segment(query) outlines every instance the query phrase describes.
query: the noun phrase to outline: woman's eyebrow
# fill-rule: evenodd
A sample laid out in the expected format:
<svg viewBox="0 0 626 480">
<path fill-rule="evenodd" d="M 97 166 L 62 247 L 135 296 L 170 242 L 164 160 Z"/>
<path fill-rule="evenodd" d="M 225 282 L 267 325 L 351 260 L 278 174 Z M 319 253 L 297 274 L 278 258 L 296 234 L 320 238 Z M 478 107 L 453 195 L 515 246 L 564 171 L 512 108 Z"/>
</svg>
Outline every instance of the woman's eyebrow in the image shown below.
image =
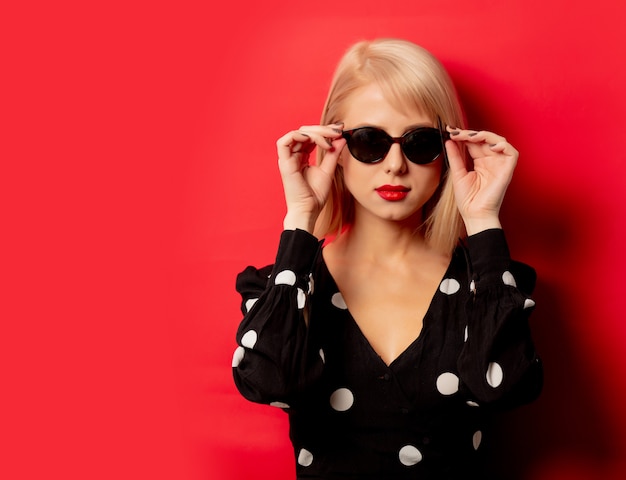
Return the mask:
<svg viewBox="0 0 626 480">
<path fill-rule="evenodd" d="M 424 122 L 420 123 L 419 123 L 411 125 L 405 128 L 403 135 L 413 130 L 426 127 L 429 128 L 436 128 L 438 127 L 432 125 L 432 123 Z"/>
<path fill-rule="evenodd" d="M 404 128 L 402 135 L 407 133 L 418 128 L 430 127 L 428 128 L 437 128 L 437 127 L 428 122 L 422 122 L 420 123 L 412 124 Z M 367 127 L 376 128 L 384 131 L 389 134 L 388 130 L 384 127 L 380 125 L 373 123 L 365 122 L 361 122 L 349 129 L 351 130 L 354 129 Z"/>
</svg>

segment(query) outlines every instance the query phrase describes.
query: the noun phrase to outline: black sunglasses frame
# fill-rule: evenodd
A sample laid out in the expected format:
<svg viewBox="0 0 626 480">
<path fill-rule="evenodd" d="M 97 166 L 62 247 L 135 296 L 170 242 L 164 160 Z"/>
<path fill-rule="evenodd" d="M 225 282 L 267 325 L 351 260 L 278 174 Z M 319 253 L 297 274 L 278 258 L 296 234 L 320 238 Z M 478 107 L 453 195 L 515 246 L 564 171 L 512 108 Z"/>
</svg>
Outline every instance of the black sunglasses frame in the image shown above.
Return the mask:
<svg viewBox="0 0 626 480">
<path fill-rule="evenodd" d="M 359 161 L 370 164 L 374 164 L 384 160 L 394 142 L 400 144 L 403 153 L 406 158 L 413 163 L 420 165 L 426 165 L 434 162 L 443 153 L 446 167 L 448 164 L 448 160 L 445 145 L 445 141 L 450 138 L 450 134 L 443 127 L 441 120 L 438 119 L 438 128 L 430 127 L 421 127 L 408 131 L 400 137 L 392 137 L 382 129 L 375 127 L 362 127 L 342 132 L 342 137 L 346 139 L 348 148 L 353 156 Z M 350 143 L 354 132 L 365 130 L 363 129 L 373 130 L 384 134 L 383 138 L 389 146 L 387 148 L 383 155 L 372 160 L 364 160 L 353 153 Z M 405 150 L 405 143 L 411 134 L 421 131 L 436 131 L 439 135 L 441 143 L 441 152 L 437 153 L 434 157 L 426 160 L 416 159 L 410 157 Z"/>
</svg>

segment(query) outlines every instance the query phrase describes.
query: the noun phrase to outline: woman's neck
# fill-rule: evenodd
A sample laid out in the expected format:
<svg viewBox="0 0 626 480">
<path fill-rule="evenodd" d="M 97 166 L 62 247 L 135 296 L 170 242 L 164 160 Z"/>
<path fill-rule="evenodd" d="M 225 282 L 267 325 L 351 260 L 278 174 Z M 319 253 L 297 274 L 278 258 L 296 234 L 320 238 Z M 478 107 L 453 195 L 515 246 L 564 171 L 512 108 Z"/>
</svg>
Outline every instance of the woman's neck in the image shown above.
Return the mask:
<svg viewBox="0 0 626 480">
<path fill-rule="evenodd" d="M 392 221 L 370 216 L 363 218 L 357 215 L 354 222 L 348 230 L 337 239 L 338 247 L 344 255 L 354 255 L 361 259 L 384 263 L 401 261 L 409 256 L 422 254 L 430 250 L 417 219 L 421 219 L 421 214 L 405 221 Z"/>
</svg>

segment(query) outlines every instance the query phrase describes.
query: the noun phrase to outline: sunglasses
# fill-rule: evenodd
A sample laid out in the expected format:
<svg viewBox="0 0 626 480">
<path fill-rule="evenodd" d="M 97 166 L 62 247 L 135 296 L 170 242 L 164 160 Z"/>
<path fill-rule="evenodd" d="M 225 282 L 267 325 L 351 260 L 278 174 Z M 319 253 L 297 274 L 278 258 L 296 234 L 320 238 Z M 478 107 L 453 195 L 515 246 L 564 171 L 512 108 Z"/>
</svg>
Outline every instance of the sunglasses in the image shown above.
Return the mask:
<svg viewBox="0 0 626 480">
<path fill-rule="evenodd" d="M 419 127 L 409 131 L 400 137 L 392 137 L 383 130 L 375 127 L 362 127 L 342 132 L 342 136 L 346 139 L 348 148 L 353 157 L 364 163 L 377 163 L 385 157 L 394 143 L 399 143 L 406 158 L 413 163 L 420 165 L 432 163 L 443 153 L 447 160 L 444 143 L 449 137 L 449 133 L 441 129 L 429 127 Z"/>
</svg>

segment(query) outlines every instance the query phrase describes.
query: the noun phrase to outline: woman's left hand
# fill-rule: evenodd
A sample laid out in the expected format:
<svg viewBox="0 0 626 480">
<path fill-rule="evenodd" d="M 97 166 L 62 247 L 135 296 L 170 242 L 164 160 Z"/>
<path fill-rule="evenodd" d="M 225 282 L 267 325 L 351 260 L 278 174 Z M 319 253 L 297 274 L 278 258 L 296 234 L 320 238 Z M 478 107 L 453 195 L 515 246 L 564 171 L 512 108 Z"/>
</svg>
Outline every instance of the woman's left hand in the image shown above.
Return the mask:
<svg viewBox="0 0 626 480">
<path fill-rule="evenodd" d="M 457 204 L 469 235 L 491 228 L 501 228 L 499 213 L 506 190 L 511 180 L 520 153 L 501 136 L 491 132 L 456 129 L 448 127 L 450 138 L 446 143 L 450 172 Z M 469 153 L 468 163 L 473 163 L 473 168 L 468 168 L 463 161 L 458 144 L 465 144 Z"/>
</svg>

